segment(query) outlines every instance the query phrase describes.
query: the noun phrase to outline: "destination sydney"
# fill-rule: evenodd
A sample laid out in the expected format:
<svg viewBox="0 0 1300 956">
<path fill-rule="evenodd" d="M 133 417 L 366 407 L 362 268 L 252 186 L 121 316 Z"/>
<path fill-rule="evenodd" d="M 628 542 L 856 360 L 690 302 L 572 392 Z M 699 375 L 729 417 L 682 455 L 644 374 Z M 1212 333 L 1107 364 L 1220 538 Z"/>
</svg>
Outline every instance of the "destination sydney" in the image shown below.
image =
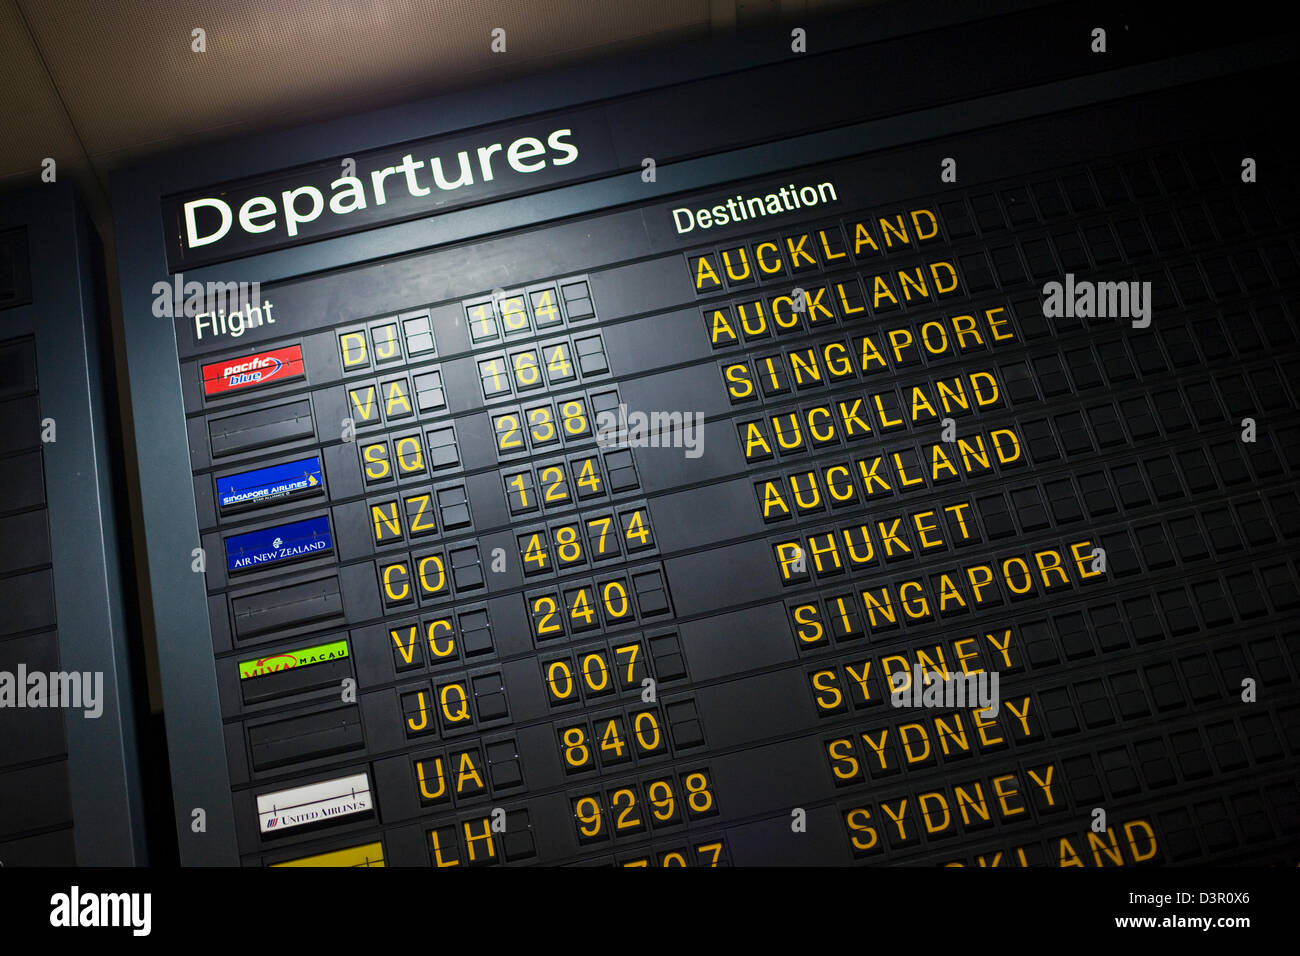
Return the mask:
<svg viewBox="0 0 1300 956">
<path fill-rule="evenodd" d="M 608 172 L 613 162 L 604 121 L 594 114 L 581 114 L 550 122 L 540 121 L 416 143 L 298 168 L 251 182 L 211 186 L 200 192 L 170 198 L 165 204 L 165 217 L 173 224 L 169 260 L 193 265 L 392 222 L 439 213 L 451 207 Z"/>
</svg>

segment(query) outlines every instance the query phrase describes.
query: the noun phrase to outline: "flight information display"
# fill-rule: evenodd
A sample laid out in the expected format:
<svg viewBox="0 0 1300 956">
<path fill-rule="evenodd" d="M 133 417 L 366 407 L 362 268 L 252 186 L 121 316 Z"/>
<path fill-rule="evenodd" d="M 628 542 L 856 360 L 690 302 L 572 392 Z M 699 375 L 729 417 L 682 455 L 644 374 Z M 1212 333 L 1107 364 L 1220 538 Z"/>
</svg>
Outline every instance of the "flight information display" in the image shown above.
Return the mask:
<svg viewBox="0 0 1300 956">
<path fill-rule="evenodd" d="M 463 187 L 476 202 L 595 175 L 611 158 L 605 114 L 583 113 L 358 156 L 355 175 L 293 169 L 259 181 L 179 190 L 160 206 L 172 270 L 239 255 L 300 256 L 277 276 L 232 290 L 231 305 L 183 308 L 190 291 L 175 281 L 176 314 L 148 334 L 173 335 L 185 434 L 179 514 L 194 514 L 194 548 L 166 559 L 202 583 L 202 642 L 164 690 L 215 685 L 218 714 L 191 716 L 217 774 L 199 803 L 175 766 L 183 860 L 261 865 L 837 865 L 1096 866 L 1297 860 L 1299 708 L 1294 638 L 1300 535 L 1296 164 L 1233 110 L 1260 75 L 1209 79 L 880 145 L 870 138 L 802 140 L 775 160 L 745 153 L 689 187 L 554 211 L 536 224 L 488 224 L 449 241 L 314 261 L 304 235 L 352 243 L 348 214 L 373 229 L 377 196 L 401 197 L 395 219 L 419 214 L 424 195 Z"/>
</svg>

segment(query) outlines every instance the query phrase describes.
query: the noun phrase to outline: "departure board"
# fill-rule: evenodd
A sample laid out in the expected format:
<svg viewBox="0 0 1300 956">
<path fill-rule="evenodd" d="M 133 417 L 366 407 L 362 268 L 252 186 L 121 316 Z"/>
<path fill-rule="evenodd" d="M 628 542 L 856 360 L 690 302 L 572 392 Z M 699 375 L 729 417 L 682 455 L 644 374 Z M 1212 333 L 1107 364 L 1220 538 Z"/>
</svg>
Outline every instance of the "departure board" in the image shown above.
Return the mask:
<svg viewBox="0 0 1300 956">
<path fill-rule="evenodd" d="M 353 138 L 352 171 L 322 135 L 273 166 L 178 172 L 139 200 L 144 173 L 118 180 L 129 355 L 160 375 L 132 385 L 137 420 L 158 428 L 156 445 L 139 442 L 182 861 L 260 866 L 827 865 L 1102 866 L 1296 860 L 1297 657 L 1289 628 L 1297 609 L 1298 172 L 1248 92 L 1280 79 L 1293 49 L 1258 40 L 1248 73 L 1235 55 L 1038 77 L 1055 85 L 1032 104 L 1005 92 L 906 121 L 828 90 L 822 114 L 776 120 L 769 132 L 672 113 L 683 88 L 641 92 L 631 105 L 577 100 L 522 120 L 412 139 L 417 117 Z M 699 83 L 780 84 L 880 50 L 869 44 Z M 152 278 L 166 316 L 144 314 Z M 1087 38 L 1050 38 L 1088 53 Z"/>
</svg>

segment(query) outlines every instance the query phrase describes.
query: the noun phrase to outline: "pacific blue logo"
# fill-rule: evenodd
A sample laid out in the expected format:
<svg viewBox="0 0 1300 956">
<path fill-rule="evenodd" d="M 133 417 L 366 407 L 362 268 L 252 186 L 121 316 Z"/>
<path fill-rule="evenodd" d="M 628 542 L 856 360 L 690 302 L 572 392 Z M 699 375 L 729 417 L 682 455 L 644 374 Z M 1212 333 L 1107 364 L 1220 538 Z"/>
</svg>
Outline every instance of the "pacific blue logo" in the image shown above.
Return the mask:
<svg viewBox="0 0 1300 956">
<path fill-rule="evenodd" d="M 285 525 L 225 538 L 228 571 L 233 573 L 271 566 L 298 559 L 325 553 L 333 548 L 328 516 L 321 516 Z"/>
<path fill-rule="evenodd" d="M 204 365 L 202 371 L 205 395 L 211 397 L 302 377 L 305 373 L 300 346 L 291 346 Z"/>
<path fill-rule="evenodd" d="M 237 386 L 264 382 L 274 377 L 283 367 L 283 362 L 277 358 L 271 358 L 265 362 L 258 357 L 249 362 L 227 367 L 223 374 L 227 386 L 232 388 Z"/>
<path fill-rule="evenodd" d="M 320 457 L 315 456 L 307 458 L 217 478 L 218 504 L 223 513 L 261 506 L 272 502 L 312 495 L 322 490 L 322 467 Z"/>
</svg>

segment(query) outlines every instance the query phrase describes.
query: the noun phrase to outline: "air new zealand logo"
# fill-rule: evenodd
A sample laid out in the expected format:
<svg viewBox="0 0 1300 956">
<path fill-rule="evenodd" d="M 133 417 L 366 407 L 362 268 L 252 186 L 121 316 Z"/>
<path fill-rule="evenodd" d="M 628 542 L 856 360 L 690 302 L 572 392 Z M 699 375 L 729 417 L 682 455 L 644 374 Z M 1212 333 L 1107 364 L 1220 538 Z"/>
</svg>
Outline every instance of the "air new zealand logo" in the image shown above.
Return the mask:
<svg viewBox="0 0 1300 956">
<path fill-rule="evenodd" d="M 229 572 L 239 571 L 309 555 L 328 551 L 333 547 L 328 516 L 321 516 L 290 524 L 228 537 L 225 542 Z"/>
</svg>

